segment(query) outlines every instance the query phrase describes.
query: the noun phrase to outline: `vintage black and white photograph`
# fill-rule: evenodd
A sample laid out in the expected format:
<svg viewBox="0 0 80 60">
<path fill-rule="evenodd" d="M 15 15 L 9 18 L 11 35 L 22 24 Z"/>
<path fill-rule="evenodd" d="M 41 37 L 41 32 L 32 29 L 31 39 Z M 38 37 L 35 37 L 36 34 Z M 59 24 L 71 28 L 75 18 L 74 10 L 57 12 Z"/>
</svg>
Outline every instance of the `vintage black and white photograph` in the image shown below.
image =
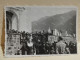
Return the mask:
<svg viewBox="0 0 80 60">
<path fill-rule="evenodd" d="M 65 7 L 49 6 L 21 6 L 17 7 L 19 6 L 8 6 L 10 7 L 5 7 L 5 55 L 11 56 L 16 55 L 28 55 L 26 56 L 31 55 L 31 56 L 38 55 L 50 55 L 67 54 L 77 54 L 77 25 L 76 27 L 77 23 L 77 8 L 75 7 L 69 7 L 69 6 L 67 7 L 63 6 Z"/>
</svg>

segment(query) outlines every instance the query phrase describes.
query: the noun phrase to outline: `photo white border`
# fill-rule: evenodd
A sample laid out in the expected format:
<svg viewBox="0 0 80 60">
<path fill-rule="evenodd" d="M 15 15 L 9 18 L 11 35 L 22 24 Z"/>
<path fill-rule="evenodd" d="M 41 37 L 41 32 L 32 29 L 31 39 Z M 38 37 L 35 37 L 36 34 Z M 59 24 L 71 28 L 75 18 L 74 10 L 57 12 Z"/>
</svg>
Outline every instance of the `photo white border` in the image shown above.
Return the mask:
<svg viewBox="0 0 80 60">
<path fill-rule="evenodd" d="M 5 6 L 4 9 L 5 21 L 5 43 L 4 47 L 5 45 L 4 53 L 4 57 L 10 58 L 13 57 L 41 57 L 45 56 L 43 57 L 52 56 L 63 56 L 76 55 L 79 53 L 79 49 L 78 44 L 79 46 L 78 41 L 78 7 L 71 5 L 73 6 L 69 5 L 71 6 L 35 6 L 37 5 L 29 6 L 31 5 L 24 6 L 20 6 L 16 5 L 18 6 Z M 46 8 L 50 7 L 57 8 L 55 7 L 60 8 L 75 8 L 76 10 L 76 35 L 77 47 L 77 54 L 48 54 L 36 55 L 6 55 L 6 37 L 7 39 L 6 32 L 6 8 L 9 7 L 48 7 Z"/>
</svg>

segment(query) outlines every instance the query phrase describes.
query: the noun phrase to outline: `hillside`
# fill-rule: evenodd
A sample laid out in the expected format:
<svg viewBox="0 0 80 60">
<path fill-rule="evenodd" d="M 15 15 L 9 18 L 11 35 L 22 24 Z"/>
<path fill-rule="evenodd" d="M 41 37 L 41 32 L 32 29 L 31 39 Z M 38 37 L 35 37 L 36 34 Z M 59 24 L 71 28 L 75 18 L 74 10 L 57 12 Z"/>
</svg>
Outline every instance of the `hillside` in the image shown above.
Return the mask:
<svg viewBox="0 0 80 60">
<path fill-rule="evenodd" d="M 62 31 L 63 32 L 68 31 L 68 33 L 73 34 L 71 33 L 76 33 L 76 28 L 75 30 L 76 26 L 76 11 L 72 11 L 62 14 L 57 14 L 53 16 L 46 16 L 41 18 L 37 21 L 32 22 L 32 29 L 33 33 L 35 31 L 43 31 L 41 30 L 47 31 L 49 27 L 53 30 L 53 29 L 57 29 Z"/>
</svg>

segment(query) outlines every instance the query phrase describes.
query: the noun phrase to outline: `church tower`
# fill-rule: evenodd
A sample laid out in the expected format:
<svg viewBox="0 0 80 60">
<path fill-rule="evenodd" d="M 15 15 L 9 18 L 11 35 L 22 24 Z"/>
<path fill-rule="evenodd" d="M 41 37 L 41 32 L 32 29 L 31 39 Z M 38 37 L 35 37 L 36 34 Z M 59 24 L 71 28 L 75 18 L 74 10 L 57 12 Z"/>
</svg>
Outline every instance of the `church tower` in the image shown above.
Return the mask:
<svg viewBox="0 0 80 60">
<path fill-rule="evenodd" d="M 49 26 L 48 33 L 51 33 L 51 30 Z"/>
</svg>

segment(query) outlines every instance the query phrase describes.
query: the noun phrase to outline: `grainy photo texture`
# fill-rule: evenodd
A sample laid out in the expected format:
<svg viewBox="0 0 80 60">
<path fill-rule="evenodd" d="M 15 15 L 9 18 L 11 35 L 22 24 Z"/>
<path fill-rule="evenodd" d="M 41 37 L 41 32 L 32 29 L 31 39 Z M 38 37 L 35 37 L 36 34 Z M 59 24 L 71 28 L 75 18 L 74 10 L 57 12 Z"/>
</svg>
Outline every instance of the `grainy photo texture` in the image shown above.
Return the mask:
<svg viewBox="0 0 80 60">
<path fill-rule="evenodd" d="M 7 55 L 11 56 L 16 55 L 50 55 L 54 54 L 52 55 L 63 54 L 77 54 L 77 38 L 76 40 L 77 34 L 76 29 L 77 13 L 77 9 L 74 7 L 61 7 L 45 6 L 28 6 L 26 7 L 5 7 L 5 53 L 6 57 Z"/>
</svg>

